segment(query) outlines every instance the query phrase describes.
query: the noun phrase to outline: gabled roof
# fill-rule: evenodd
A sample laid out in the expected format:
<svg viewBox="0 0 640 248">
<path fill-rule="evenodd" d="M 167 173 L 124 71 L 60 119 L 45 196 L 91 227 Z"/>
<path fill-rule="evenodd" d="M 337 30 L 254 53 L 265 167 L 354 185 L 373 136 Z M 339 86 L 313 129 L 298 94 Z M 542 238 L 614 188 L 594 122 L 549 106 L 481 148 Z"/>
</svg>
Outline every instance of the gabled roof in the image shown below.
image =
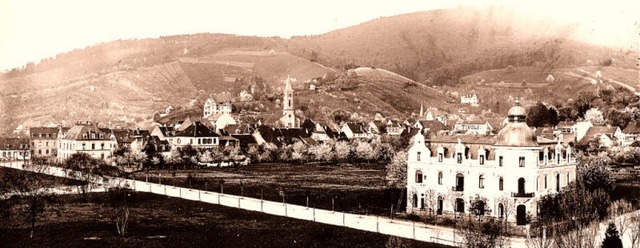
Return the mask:
<svg viewBox="0 0 640 248">
<path fill-rule="evenodd" d="M 347 122 L 346 124 L 349 129 L 355 134 L 357 134 L 368 133 L 368 129 L 366 124 L 361 122 Z"/>
<path fill-rule="evenodd" d="M 373 124 L 377 129 L 380 133 L 385 133 L 386 131 L 386 123 L 380 120 L 373 120 L 375 121 L 371 121 L 370 124 Z"/>
<path fill-rule="evenodd" d="M 575 122 L 569 121 L 563 121 L 559 122 L 556 126 L 558 128 L 568 128 L 573 126 L 574 124 L 575 126 Z"/>
<path fill-rule="evenodd" d="M 214 132 L 210 129 L 200 122 L 196 121 L 185 129 L 181 131 L 178 131 L 175 136 L 184 137 L 219 137 L 220 135 Z"/>
<path fill-rule="evenodd" d="M 624 133 L 629 134 L 639 134 L 640 132 L 640 123 L 638 122 L 632 122 L 634 123 L 629 123 L 625 129 L 623 131 Z"/>
<path fill-rule="evenodd" d="M 618 128 L 619 127 L 609 127 L 595 126 L 591 126 L 579 142 L 581 144 L 586 144 L 592 139 L 596 137 L 601 135 L 605 135 L 612 139 L 615 137 L 613 136 Z"/>
</svg>

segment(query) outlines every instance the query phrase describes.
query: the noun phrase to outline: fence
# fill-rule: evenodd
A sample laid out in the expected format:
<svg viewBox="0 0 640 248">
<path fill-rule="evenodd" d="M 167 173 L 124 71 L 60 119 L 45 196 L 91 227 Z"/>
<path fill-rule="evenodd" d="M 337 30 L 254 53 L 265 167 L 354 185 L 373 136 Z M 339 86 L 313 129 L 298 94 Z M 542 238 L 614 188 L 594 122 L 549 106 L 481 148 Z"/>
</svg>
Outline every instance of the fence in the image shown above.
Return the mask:
<svg viewBox="0 0 640 248">
<path fill-rule="evenodd" d="M 448 228 L 426 225 L 422 223 L 393 219 L 370 215 L 360 215 L 314 208 L 297 205 L 213 192 L 172 186 L 121 178 L 91 176 L 88 181 L 99 184 L 103 184 L 107 187 L 126 187 L 139 192 L 145 192 L 196 201 L 253 211 L 303 220 L 344 227 L 422 241 L 455 246 L 454 241 L 455 236 L 452 229 Z M 85 178 L 81 172 L 77 172 L 57 167 L 49 167 L 37 172 L 55 176 L 77 179 Z M 0 166 L 23 170 L 34 171 L 23 167 L 21 163 L 0 163 Z M 514 248 L 524 244 L 524 239 L 510 239 Z M 457 242 L 461 241 L 458 237 Z"/>
</svg>

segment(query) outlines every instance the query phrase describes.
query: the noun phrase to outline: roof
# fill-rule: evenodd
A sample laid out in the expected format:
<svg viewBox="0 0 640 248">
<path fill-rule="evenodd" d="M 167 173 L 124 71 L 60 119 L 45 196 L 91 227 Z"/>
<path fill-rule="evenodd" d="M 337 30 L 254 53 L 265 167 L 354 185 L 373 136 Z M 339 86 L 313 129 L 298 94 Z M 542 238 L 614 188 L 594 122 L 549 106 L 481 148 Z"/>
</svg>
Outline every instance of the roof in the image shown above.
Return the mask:
<svg viewBox="0 0 640 248">
<path fill-rule="evenodd" d="M 574 123 L 576 122 L 568 121 L 563 121 L 559 122 L 556 126 L 558 128 L 564 128 L 571 127 L 576 124 Z"/>
<path fill-rule="evenodd" d="M 98 128 L 96 125 L 76 124 L 67 131 L 64 136 L 64 139 L 77 140 L 109 140 L 111 133 L 109 129 Z M 102 138 L 100 138 L 100 134 L 102 134 Z M 95 136 L 90 135 L 95 133 Z M 86 133 L 88 135 L 82 135 Z"/>
<path fill-rule="evenodd" d="M 609 127 L 595 126 L 591 126 L 579 142 L 581 144 L 585 144 L 589 142 L 592 139 L 596 137 L 601 135 L 605 135 L 609 137 L 609 138 L 613 138 L 613 134 L 615 133 L 618 128 L 619 127 Z"/>
<path fill-rule="evenodd" d="M 174 137 L 176 136 L 176 132 L 175 127 L 171 126 L 158 126 L 159 129 L 163 135 L 163 136 L 168 137 Z"/>
<path fill-rule="evenodd" d="M 29 148 L 29 143 L 30 145 L 29 139 L 25 138 L 17 138 L 13 137 L 9 138 L 5 138 L 0 138 L 0 150 L 28 150 Z"/>
<path fill-rule="evenodd" d="M 232 134 L 231 136 L 239 141 L 241 145 L 246 144 L 257 144 L 257 142 L 253 136 L 254 135 L 246 134 Z"/>
<path fill-rule="evenodd" d="M 306 142 L 305 138 L 310 138 L 312 133 L 307 130 L 300 128 L 277 128 L 266 126 L 261 126 L 257 128 L 256 132 L 258 132 L 266 142 L 276 144 L 274 145 L 280 146 L 284 144 L 292 144 L 299 140 L 300 141 L 304 141 Z"/>
<path fill-rule="evenodd" d="M 629 123 L 625 129 L 623 131 L 624 133 L 631 134 L 636 134 L 640 133 L 640 123 L 638 122 L 632 122 L 634 123 Z"/>
<path fill-rule="evenodd" d="M 490 146 L 496 143 L 496 136 L 495 136 L 467 134 L 465 135 L 451 135 L 435 136 L 429 139 L 433 143 L 458 143 L 458 138 L 462 143 L 469 144 L 477 144 L 488 145 Z"/>
<path fill-rule="evenodd" d="M 359 122 L 347 122 L 346 124 L 349 129 L 355 134 L 366 133 L 368 133 L 367 129 L 368 129 L 366 124 Z"/>
<path fill-rule="evenodd" d="M 379 120 L 375 120 L 371 122 L 378 130 L 382 133 L 386 132 L 386 123 L 383 121 Z"/>
<path fill-rule="evenodd" d="M 53 138 L 53 136 L 57 135 L 59 131 L 59 128 L 55 127 L 31 127 L 29 130 L 31 137 L 35 137 L 41 134 L 43 135 L 43 136 L 48 134 L 50 136 L 49 137 Z"/>
<path fill-rule="evenodd" d="M 511 122 L 506 125 L 497 135 L 497 142 L 494 144 L 497 146 L 522 147 L 531 147 L 538 146 L 537 139 L 533 131 L 529 128 L 527 124 L 523 122 Z"/>
<path fill-rule="evenodd" d="M 434 120 L 420 120 L 419 122 L 423 127 L 423 128 L 428 130 L 431 133 L 436 133 L 443 130 L 448 130 L 448 127 L 446 126 L 442 123 L 438 121 Z"/>
<path fill-rule="evenodd" d="M 185 129 L 181 131 L 178 131 L 175 136 L 186 137 L 219 137 L 220 135 L 214 132 L 199 121 L 196 121 Z"/>
</svg>

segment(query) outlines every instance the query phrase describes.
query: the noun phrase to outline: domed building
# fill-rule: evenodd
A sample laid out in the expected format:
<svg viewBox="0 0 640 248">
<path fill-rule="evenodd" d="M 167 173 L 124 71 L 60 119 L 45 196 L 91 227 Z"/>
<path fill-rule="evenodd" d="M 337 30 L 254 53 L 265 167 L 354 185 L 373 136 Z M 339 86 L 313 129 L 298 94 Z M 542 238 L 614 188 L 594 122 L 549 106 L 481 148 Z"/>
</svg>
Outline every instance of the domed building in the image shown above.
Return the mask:
<svg viewBox="0 0 640 248">
<path fill-rule="evenodd" d="M 526 123 L 526 111 L 516 99 L 515 104 L 508 112 L 508 122 L 496 136 L 478 135 L 438 136 L 428 139 L 419 133 L 413 137 L 413 144 L 409 150 L 407 164 L 407 213 L 426 214 L 431 212 L 448 215 L 466 213 L 470 204 L 478 201 L 490 211 L 486 215 L 498 218 L 505 218 L 519 225 L 526 224 L 527 215 L 536 216 L 538 199 L 543 195 L 558 192 L 576 178 L 576 162 L 570 146 L 564 146 L 560 143 L 537 137 Z"/>
</svg>

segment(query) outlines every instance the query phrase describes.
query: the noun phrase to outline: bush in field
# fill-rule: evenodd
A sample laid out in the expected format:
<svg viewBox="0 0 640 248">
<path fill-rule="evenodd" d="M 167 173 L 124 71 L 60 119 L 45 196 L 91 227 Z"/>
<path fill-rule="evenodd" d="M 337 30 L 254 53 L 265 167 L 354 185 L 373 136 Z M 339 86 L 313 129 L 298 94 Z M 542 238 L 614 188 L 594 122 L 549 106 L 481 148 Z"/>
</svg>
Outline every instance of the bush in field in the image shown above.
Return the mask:
<svg viewBox="0 0 640 248">
<path fill-rule="evenodd" d="M 314 146 L 310 149 L 310 152 L 313 157 L 316 161 L 332 161 L 334 160 L 334 156 L 333 149 L 334 144 L 333 144 L 329 142 L 323 142 L 325 143 L 320 143 Z"/>
<path fill-rule="evenodd" d="M 351 147 L 348 142 L 344 141 L 340 141 L 335 143 L 334 150 L 335 152 L 335 156 L 338 161 L 346 161 L 351 159 L 351 155 L 352 151 L 351 152 Z"/>
</svg>

